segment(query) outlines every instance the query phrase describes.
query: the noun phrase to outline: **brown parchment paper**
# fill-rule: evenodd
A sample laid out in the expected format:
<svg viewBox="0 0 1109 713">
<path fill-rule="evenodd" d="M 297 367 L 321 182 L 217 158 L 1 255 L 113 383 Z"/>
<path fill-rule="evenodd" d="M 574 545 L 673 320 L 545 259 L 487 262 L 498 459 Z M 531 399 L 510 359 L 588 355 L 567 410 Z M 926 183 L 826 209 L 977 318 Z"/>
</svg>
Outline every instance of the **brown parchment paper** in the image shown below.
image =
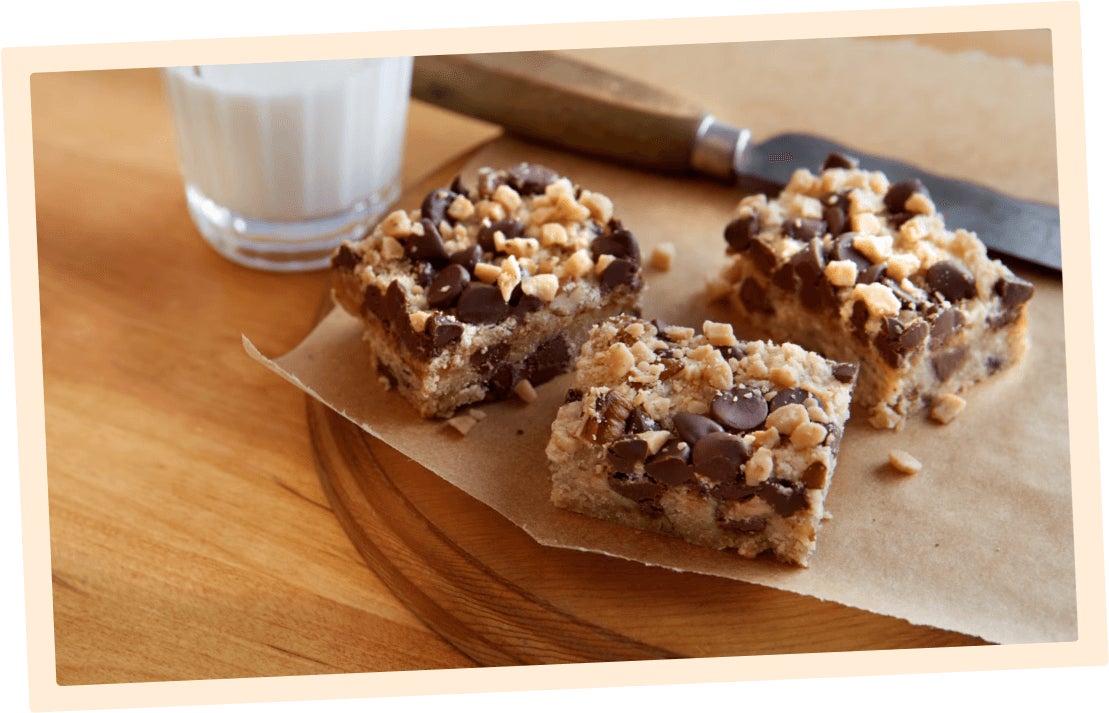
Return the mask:
<svg viewBox="0 0 1109 713">
<path fill-rule="evenodd" d="M 545 446 L 551 422 L 569 382 L 565 375 L 539 388 L 539 400 L 527 406 L 514 402 L 482 406 L 489 416 L 463 438 L 441 422 L 421 420 L 395 392 L 384 391 L 373 374 L 357 321 L 336 308 L 297 348 L 275 360 L 262 356 L 244 336 L 244 345 L 253 357 L 379 438 L 504 515 L 543 544 L 598 552 L 674 569 L 741 579 L 1005 643 L 1075 640 L 1077 633 L 1061 280 L 1048 274 L 1017 270 L 1037 285 L 1030 309 L 1030 352 L 1018 368 L 972 390 L 962 416 L 946 428 L 917 417 L 900 433 L 873 430 L 860 415 L 849 423 L 827 504 L 833 517 L 824 524 L 810 570 L 745 560 L 558 510 L 550 506 Z M 1054 134 L 1050 71 L 977 56 L 951 56 L 905 43 L 829 39 L 681 48 L 682 68 L 667 58 L 673 47 L 580 52 L 652 81 L 683 86 L 731 121 L 824 133 L 869 151 L 898 147 L 900 156 L 942 173 L 986 176 L 1009 192 L 1049 201 L 1054 198 Z M 648 269 L 644 316 L 693 325 L 729 316 L 704 301 L 705 278 L 723 265 L 722 230 L 739 195 L 732 188 L 696 179 L 648 175 L 504 138 L 484 147 L 467 168 L 508 165 L 524 159 L 550 165 L 587 187 L 609 194 L 646 253 L 662 241 L 678 245 L 677 261 L 668 273 Z M 912 477 L 897 476 L 886 463 L 891 447 L 906 449 L 924 461 L 924 471 Z M 858 87 L 860 109 L 822 123 L 816 107 L 845 103 L 847 87 Z M 934 146 L 945 145 L 944 136 L 965 148 L 953 165 L 936 164 Z M 930 89 L 919 117 L 902 106 L 912 83 Z M 723 66 L 734 76 L 728 82 L 718 76 Z M 408 196 L 404 205 L 418 205 L 420 196 Z M 1010 131 L 1022 139 L 1004 146 Z"/>
</svg>

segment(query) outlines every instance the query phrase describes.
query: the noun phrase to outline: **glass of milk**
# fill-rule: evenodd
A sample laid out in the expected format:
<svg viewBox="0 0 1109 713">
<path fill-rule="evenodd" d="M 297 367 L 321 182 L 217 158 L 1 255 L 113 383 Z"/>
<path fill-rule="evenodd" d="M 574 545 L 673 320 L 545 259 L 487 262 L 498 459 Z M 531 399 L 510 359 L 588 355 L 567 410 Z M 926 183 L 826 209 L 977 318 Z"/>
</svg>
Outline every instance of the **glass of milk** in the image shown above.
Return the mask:
<svg viewBox="0 0 1109 713">
<path fill-rule="evenodd" d="M 173 115 L 179 165 L 184 180 L 188 209 L 201 234 L 220 253 L 235 262 L 255 268 L 278 271 L 301 271 L 326 267 L 332 250 L 344 239 L 356 237 L 398 197 L 412 64 L 412 57 L 176 67 L 163 69 L 162 77 Z"/>
</svg>

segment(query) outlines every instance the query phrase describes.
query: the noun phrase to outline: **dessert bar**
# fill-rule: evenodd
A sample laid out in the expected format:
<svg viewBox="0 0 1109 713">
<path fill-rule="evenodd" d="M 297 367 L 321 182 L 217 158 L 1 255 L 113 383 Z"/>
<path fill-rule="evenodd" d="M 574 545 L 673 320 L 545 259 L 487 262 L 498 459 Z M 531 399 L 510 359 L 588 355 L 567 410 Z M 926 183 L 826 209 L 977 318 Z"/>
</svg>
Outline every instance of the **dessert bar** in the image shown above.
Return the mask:
<svg viewBox="0 0 1109 713">
<path fill-rule="evenodd" d="M 705 547 L 733 550 L 748 558 L 767 552 L 787 563 L 807 565 L 824 513 L 824 502 L 835 467 L 857 369 L 856 364 L 832 362 L 796 345 L 737 341 L 730 324 L 704 322 L 702 334 L 689 327 L 666 326 L 625 315 L 609 319 L 593 329 L 574 368 L 573 385 L 558 412 L 546 450 L 552 474 L 552 502 L 560 507 L 625 525 L 675 536 Z"/>
<path fill-rule="evenodd" d="M 854 402 L 877 428 L 901 428 L 908 416 L 919 409 L 940 407 L 944 421 L 966 387 L 1018 362 L 1026 350 L 1027 308 L 1034 286 L 988 255 L 974 233 L 946 227 L 925 186 L 913 179 L 891 185 L 883 173 L 861 170 L 854 159 L 832 153 L 818 175 L 799 169 L 776 198 L 758 194 L 743 198 L 724 234 L 730 259 L 720 278 L 711 285 L 712 297 L 726 296 L 737 313 L 734 321 L 744 334 L 800 344 L 836 360 L 861 362 Z"/>
<path fill-rule="evenodd" d="M 332 258 L 334 295 L 339 305 L 363 321 L 364 333 L 380 373 L 426 417 L 448 417 L 465 404 L 505 398 L 542 383 L 567 370 L 591 326 L 610 315 L 638 311 L 642 280 L 638 242 L 614 215 L 613 203 L 605 195 L 578 187 L 549 168 L 524 163 L 507 170 L 480 169 L 472 189 L 458 180 L 427 195 L 418 210 L 395 210 L 358 241 L 343 243 Z"/>
</svg>

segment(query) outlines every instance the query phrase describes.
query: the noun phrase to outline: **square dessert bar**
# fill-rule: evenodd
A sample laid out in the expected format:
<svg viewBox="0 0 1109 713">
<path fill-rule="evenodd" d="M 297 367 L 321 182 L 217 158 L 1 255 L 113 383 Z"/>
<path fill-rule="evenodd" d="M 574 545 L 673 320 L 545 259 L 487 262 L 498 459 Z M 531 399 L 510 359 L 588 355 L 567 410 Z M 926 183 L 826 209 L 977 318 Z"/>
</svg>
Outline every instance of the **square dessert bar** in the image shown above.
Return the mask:
<svg viewBox="0 0 1109 713">
<path fill-rule="evenodd" d="M 1033 285 L 1013 274 L 1003 263 L 987 258 L 986 249 L 972 232 L 947 230 L 925 187 L 915 179 L 891 185 L 883 173 L 860 170 L 855 159 L 832 153 L 817 176 L 801 168 L 775 199 L 762 195 L 745 196 L 724 232 L 730 261 L 713 287 L 714 296 L 726 295 L 738 313 L 735 323 L 755 336 L 794 342 L 838 360 L 862 363 L 853 401 L 867 411 L 873 427 L 900 429 L 910 413 L 930 407 L 933 417 L 946 422 L 964 402 L 957 395 L 969 386 L 1018 362 L 1026 349 L 1026 304 L 1033 295 Z"/>
<path fill-rule="evenodd" d="M 343 243 L 332 258 L 333 294 L 343 309 L 360 318 L 379 371 L 425 417 L 447 417 L 463 405 L 524 393 L 568 369 L 590 327 L 611 314 L 638 311 L 642 279 L 638 241 L 613 215 L 612 201 L 604 195 L 579 188 L 549 168 L 524 163 L 507 170 L 480 169 L 473 191 L 456 179 L 450 187 L 433 190 L 416 211 L 395 210 L 358 241 Z"/>
<path fill-rule="evenodd" d="M 687 327 L 664 326 L 626 315 L 612 318 L 595 327 L 582 348 L 566 403 L 559 409 L 546 450 L 552 474 L 552 502 L 557 506 L 625 525 L 671 535 L 712 549 L 733 549 L 746 558 L 769 552 L 782 561 L 806 566 L 814 548 L 849 408 L 857 365 L 832 362 L 796 345 L 737 341 L 729 324 L 705 322 L 702 335 Z"/>
</svg>

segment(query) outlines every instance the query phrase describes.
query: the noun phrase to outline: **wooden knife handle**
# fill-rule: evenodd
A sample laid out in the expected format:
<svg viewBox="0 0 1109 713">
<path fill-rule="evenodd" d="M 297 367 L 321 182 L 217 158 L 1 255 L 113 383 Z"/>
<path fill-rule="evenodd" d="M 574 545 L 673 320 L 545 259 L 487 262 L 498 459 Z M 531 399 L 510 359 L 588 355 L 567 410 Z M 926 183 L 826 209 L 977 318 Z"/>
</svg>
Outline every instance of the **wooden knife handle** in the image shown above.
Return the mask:
<svg viewBox="0 0 1109 713">
<path fill-rule="evenodd" d="M 710 115 L 686 100 L 639 82 L 548 51 L 416 57 L 411 96 L 443 107 L 501 125 L 510 132 L 545 143 L 654 170 L 689 171 L 697 164 L 694 148 L 713 121 Z"/>
</svg>

